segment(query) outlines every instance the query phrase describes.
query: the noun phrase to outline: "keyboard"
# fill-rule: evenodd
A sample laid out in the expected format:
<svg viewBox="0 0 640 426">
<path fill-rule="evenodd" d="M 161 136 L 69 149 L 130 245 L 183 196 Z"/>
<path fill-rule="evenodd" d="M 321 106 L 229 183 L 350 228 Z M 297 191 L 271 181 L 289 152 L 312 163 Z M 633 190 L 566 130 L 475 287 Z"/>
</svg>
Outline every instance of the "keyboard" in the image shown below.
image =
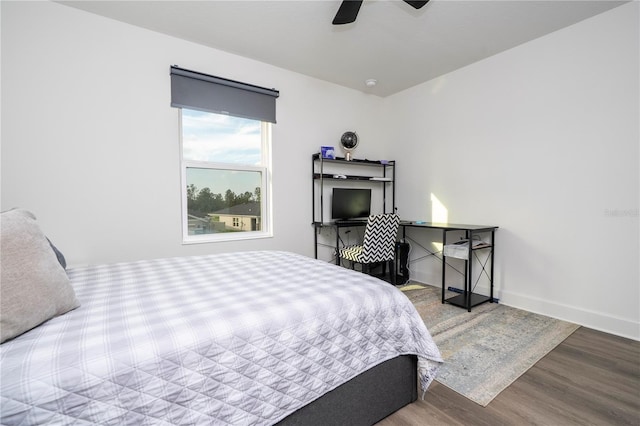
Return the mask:
<svg viewBox="0 0 640 426">
<path fill-rule="evenodd" d="M 344 226 L 357 226 L 366 225 L 367 221 L 367 220 L 350 219 L 346 219 L 344 220 L 336 220 L 335 219 L 334 224 Z"/>
</svg>

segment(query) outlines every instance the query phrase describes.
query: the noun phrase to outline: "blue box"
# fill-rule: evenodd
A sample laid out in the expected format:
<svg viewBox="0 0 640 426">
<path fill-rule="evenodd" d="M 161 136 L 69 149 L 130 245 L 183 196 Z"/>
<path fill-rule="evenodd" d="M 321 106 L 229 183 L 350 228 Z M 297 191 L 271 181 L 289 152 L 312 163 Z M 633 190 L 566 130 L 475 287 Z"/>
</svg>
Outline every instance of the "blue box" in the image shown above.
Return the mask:
<svg viewBox="0 0 640 426">
<path fill-rule="evenodd" d="M 321 148 L 321 152 L 322 158 L 329 159 L 335 159 L 335 150 L 333 146 L 322 146 Z"/>
</svg>

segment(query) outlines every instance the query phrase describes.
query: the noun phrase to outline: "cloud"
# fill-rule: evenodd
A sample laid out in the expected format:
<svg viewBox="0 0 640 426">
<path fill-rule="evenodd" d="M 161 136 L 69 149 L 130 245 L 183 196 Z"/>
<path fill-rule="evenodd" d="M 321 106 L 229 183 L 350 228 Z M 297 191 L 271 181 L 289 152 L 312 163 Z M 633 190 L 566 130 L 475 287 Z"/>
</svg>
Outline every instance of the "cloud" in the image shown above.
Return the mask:
<svg viewBox="0 0 640 426">
<path fill-rule="evenodd" d="M 230 116 L 183 109 L 182 117 L 183 131 L 183 154 L 185 159 L 189 160 L 253 165 L 261 163 L 261 151 L 262 147 L 261 132 L 261 123 L 257 121 Z"/>
</svg>

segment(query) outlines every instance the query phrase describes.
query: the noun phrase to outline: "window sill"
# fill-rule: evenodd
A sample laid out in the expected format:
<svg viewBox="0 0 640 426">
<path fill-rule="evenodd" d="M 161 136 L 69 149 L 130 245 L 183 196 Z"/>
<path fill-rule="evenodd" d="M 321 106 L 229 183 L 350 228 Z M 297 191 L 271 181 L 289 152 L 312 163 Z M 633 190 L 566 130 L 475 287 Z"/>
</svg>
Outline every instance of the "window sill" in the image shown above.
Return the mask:
<svg viewBox="0 0 640 426">
<path fill-rule="evenodd" d="M 269 232 L 235 232 L 231 233 L 213 234 L 208 234 L 196 236 L 190 236 L 187 238 L 183 238 L 182 245 L 200 244 L 223 242 L 239 241 L 269 238 L 273 238 L 273 233 Z"/>
</svg>

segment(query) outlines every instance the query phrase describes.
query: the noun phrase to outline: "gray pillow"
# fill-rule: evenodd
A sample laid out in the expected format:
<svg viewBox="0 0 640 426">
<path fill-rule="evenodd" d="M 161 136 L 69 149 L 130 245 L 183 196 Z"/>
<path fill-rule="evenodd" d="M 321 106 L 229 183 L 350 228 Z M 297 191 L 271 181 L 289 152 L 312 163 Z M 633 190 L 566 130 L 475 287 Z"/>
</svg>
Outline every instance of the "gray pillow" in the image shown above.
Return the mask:
<svg viewBox="0 0 640 426">
<path fill-rule="evenodd" d="M 17 336 L 56 316 L 63 314 L 79 306 L 78 301 L 64 269 L 59 262 L 46 237 L 39 227 L 32 212 L 21 209 L 15 209 L 1 213 L 0 266 L 0 343 Z"/>
</svg>

